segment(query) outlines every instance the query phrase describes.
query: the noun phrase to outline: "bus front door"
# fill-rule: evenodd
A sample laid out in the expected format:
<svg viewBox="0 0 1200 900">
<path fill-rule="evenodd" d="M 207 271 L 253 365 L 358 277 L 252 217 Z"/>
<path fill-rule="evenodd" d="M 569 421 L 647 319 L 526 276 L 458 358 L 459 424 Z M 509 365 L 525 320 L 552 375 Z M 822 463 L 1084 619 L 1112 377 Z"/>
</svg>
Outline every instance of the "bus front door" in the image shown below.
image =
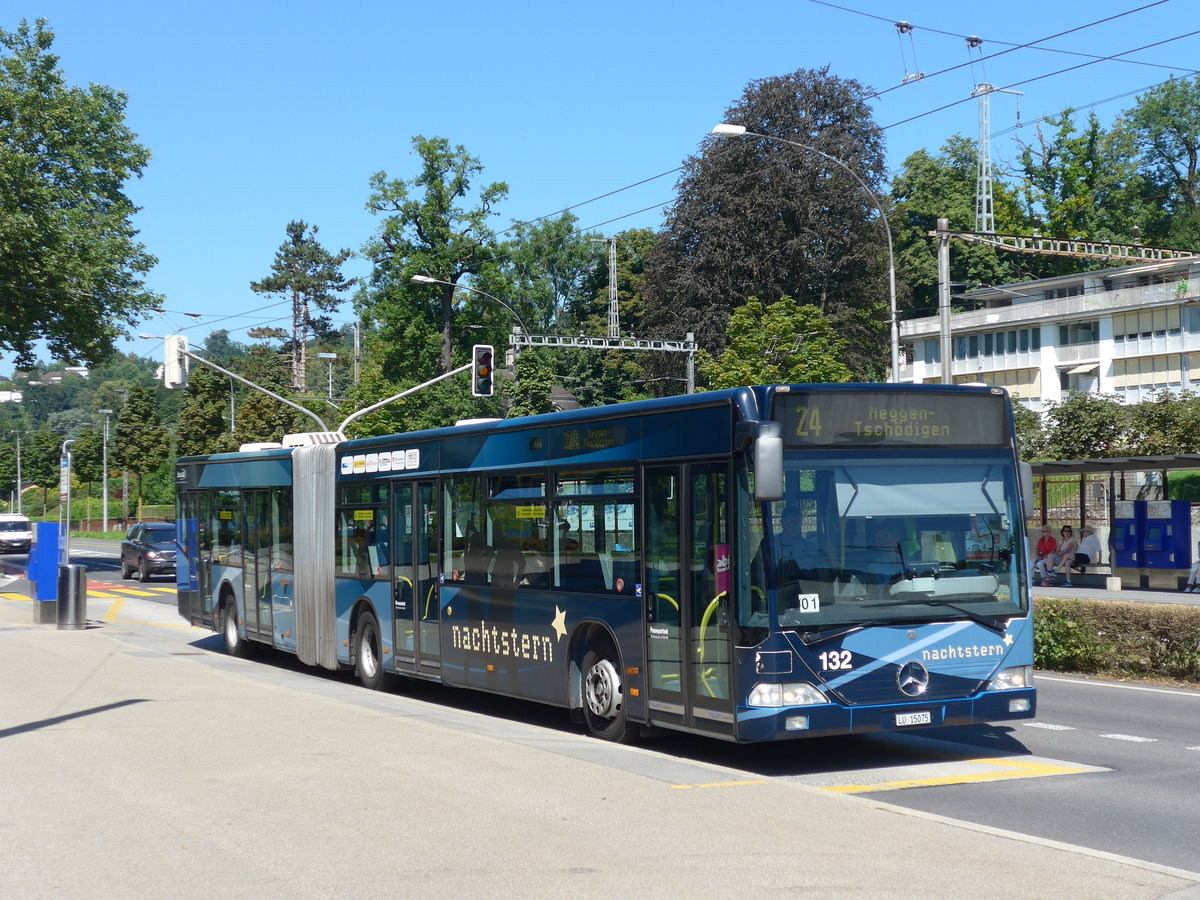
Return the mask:
<svg viewBox="0 0 1200 900">
<path fill-rule="evenodd" d="M 727 463 L 647 468 L 644 473 L 645 565 L 643 588 L 650 722 L 713 734 L 732 735 L 735 723 L 731 685 L 732 642 L 728 620 L 731 588 L 728 492 L 729 480 Z"/>
<path fill-rule="evenodd" d="M 440 670 L 440 608 L 437 588 L 439 569 L 436 493 L 433 481 L 396 482 L 393 493 L 395 533 L 393 584 L 396 670 L 402 673 L 437 677 Z"/>
</svg>

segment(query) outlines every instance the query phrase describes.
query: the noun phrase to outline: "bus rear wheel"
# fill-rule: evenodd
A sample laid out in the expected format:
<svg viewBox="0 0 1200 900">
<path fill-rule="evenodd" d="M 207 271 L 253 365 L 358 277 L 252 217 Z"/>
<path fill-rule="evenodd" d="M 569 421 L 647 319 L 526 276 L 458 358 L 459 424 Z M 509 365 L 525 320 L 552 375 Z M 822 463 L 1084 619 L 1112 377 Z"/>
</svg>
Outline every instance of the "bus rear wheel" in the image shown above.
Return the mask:
<svg viewBox="0 0 1200 900">
<path fill-rule="evenodd" d="M 230 657 L 243 658 L 247 655 L 246 643 L 239 633 L 239 628 L 235 601 L 231 598 L 222 606 L 222 630 L 226 652 Z"/>
<path fill-rule="evenodd" d="M 367 611 L 359 615 L 355 641 L 355 671 L 362 685 L 371 690 L 377 690 L 383 685 L 384 675 L 379 630 L 373 615 Z"/>
<path fill-rule="evenodd" d="M 583 665 L 583 713 L 589 731 L 598 738 L 615 742 L 626 742 L 632 738 L 634 731 L 626 717 L 624 689 L 615 653 L 607 648 L 591 648 L 585 655 Z"/>
</svg>

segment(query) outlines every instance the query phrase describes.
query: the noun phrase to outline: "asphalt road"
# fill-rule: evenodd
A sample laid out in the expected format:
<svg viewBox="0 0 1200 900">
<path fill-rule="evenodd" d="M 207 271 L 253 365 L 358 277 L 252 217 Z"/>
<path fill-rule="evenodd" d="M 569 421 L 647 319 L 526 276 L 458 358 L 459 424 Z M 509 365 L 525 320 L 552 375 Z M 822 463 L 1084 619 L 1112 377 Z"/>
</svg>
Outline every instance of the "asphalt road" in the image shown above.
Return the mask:
<svg viewBox="0 0 1200 900">
<path fill-rule="evenodd" d="M 1095 767 L 1101 771 L 1033 779 L 1019 779 L 900 791 L 887 795 L 887 802 L 1004 828 L 1021 829 L 1040 836 L 1192 870 L 1200 870 L 1200 843 L 1196 839 L 1200 792 L 1200 691 L 1044 675 L 1038 678 L 1039 708 L 1038 719 L 1008 728 L 981 729 L 943 736 L 978 753 L 992 753 L 998 747 Z"/>
</svg>

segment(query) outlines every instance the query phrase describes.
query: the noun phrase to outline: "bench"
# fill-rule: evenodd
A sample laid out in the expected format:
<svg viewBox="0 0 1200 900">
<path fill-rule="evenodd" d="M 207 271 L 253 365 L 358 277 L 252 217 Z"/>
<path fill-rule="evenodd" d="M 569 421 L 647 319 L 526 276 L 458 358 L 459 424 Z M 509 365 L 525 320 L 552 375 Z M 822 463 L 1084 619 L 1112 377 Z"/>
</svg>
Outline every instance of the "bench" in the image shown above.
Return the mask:
<svg viewBox="0 0 1200 900">
<path fill-rule="evenodd" d="M 1115 578 L 1111 564 L 1103 562 L 1103 554 L 1099 561 L 1082 564 L 1075 564 L 1071 566 L 1073 584 L 1082 587 L 1094 587 L 1111 590 L 1120 590 L 1120 578 Z"/>
</svg>

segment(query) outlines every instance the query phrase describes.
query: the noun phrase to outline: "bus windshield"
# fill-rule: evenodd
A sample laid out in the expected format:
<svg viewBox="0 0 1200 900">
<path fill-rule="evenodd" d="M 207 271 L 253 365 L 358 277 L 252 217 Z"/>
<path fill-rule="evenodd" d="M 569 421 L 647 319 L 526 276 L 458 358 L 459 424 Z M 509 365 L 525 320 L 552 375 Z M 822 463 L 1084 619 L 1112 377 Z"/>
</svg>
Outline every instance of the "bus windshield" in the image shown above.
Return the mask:
<svg viewBox="0 0 1200 900">
<path fill-rule="evenodd" d="M 772 598 L 780 628 L 813 631 L 805 639 L 841 625 L 968 619 L 1001 631 L 1009 617 L 1024 615 L 1029 600 L 1021 577 L 1023 529 L 1011 464 L 998 461 L 864 457 L 821 458 L 789 453 L 785 466 L 785 500 L 762 505 L 762 538 L 751 567 L 752 594 Z M 767 625 L 771 610 L 760 604 L 743 624 Z"/>
</svg>

